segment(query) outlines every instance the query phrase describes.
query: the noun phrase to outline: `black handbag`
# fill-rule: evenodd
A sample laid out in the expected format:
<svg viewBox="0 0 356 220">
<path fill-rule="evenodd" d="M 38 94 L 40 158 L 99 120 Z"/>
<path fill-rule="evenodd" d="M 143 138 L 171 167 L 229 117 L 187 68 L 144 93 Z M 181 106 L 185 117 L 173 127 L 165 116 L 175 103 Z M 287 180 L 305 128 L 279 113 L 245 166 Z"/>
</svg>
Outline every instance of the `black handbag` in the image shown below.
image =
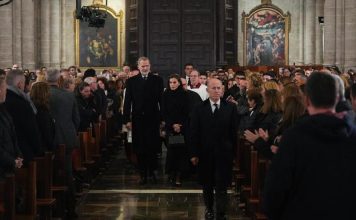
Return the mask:
<svg viewBox="0 0 356 220">
<path fill-rule="evenodd" d="M 180 145 L 185 144 L 185 140 L 183 135 L 179 134 L 177 135 L 169 135 L 168 138 L 168 145 Z"/>
</svg>

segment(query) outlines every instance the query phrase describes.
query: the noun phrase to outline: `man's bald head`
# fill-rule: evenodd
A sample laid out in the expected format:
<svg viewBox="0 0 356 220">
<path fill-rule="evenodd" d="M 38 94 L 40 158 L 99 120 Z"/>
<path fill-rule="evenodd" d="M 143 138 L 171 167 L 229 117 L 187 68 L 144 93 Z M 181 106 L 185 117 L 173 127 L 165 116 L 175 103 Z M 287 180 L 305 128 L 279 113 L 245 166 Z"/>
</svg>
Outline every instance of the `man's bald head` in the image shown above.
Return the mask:
<svg viewBox="0 0 356 220">
<path fill-rule="evenodd" d="M 217 102 L 220 98 L 222 96 L 223 90 L 223 86 L 221 81 L 217 79 L 213 78 L 211 79 L 209 79 L 207 85 L 207 91 L 209 95 L 209 97 L 213 102 Z"/>
</svg>

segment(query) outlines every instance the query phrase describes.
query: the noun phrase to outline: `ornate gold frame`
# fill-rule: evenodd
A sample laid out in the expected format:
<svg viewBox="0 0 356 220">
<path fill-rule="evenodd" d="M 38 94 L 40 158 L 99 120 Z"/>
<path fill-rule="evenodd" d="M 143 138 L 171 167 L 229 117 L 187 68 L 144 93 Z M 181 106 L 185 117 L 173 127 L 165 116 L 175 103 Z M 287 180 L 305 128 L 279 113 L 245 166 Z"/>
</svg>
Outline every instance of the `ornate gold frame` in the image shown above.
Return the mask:
<svg viewBox="0 0 356 220">
<path fill-rule="evenodd" d="M 122 46 L 123 36 L 122 38 L 123 32 L 123 15 L 124 15 L 122 10 L 119 11 L 119 13 L 116 13 L 115 10 L 105 5 L 101 4 L 94 4 L 90 6 L 92 6 L 99 9 L 100 10 L 105 11 L 112 15 L 117 21 L 118 26 L 117 35 L 117 50 L 118 66 L 116 67 L 95 67 L 93 68 L 101 70 L 103 69 L 118 68 L 123 65 L 122 52 Z M 74 17 L 75 21 L 75 60 L 76 65 L 80 68 L 87 69 L 93 67 L 90 67 L 80 66 L 80 47 L 79 47 L 80 21 Z"/>
<path fill-rule="evenodd" d="M 291 28 L 291 24 L 290 19 L 291 15 L 289 12 L 285 13 L 278 7 L 271 3 L 266 3 L 258 6 L 252 9 L 249 14 L 246 14 L 243 10 L 242 17 L 242 21 L 243 41 L 243 62 L 246 67 L 247 63 L 247 50 L 246 46 L 247 42 L 246 43 L 247 37 L 247 22 L 254 14 L 259 12 L 263 10 L 270 10 L 277 13 L 284 19 L 285 25 L 285 31 L 284 29 L 285 37 L 285 65 L 289 65 L 289 33 Z"/>
</svg>

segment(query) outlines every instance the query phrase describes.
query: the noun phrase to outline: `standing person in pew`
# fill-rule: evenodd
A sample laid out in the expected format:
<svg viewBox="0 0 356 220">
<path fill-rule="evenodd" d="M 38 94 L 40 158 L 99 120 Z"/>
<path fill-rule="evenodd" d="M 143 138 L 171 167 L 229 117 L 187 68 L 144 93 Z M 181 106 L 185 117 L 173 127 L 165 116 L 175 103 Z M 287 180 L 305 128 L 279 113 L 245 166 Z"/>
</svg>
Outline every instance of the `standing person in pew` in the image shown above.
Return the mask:
<svg viewBox="0 0 356 220">
<path fill-rule="evenodd" d="M 40 134 L 37 124 L 36 119 L 37 110 L 35 106 L 31 100 L 24 92 L 25 80 L 25 76 L 21 70 L 10 70 L 6 78 L 6 82 L 8 86 L 7 91 L 5 105 L 9 113 L 12 117 L 14 123 L 19 147 L 23 155 L 25 164 L 31 161 L 34 157 L 43 155 L 43 149 L 41 145 Z"/>
<path fill-rule="evenodd" d="M 21 168 L 23 160 L 21 154 L 20 150 L 17 144 L 17 139 L 14 125 L 11 117 L 9 113 L 8 113 L 4 104 L 6 97 L 7 90 L 7 86 L 5 82 L 5 76 L 0 76 L 0 179 L 4 178 L 6 173 L 13 173 L 15 168 Z"/>
<path fill-rule="evenodd" d="M 123 112 L 124 122 L 129 130 L 132 130 L 132 142 L 134 150 L 137 155 L 140 174 L 141 178 L 138 184 L 143 185 L 147 183 L 147 176 L 151 177 L 154 184 L 156 180 L 154 171 L 157 165 L 156 156 L 157 150 L 160 144 L 160 126 L 161 114 L 160 116 L 161 101 L 164 87 L 162 78 L 151 73 L 150 68 L 151 68 L 149 59 L 146 57 L 140 57 L 137 62 L 140 74 L 132 77 L 127 80 Z"/>
<path fill-rule="evenodd" d="M 223 88 L 222 82 L 217 79 L 209 79 L 207 91 L 209 95 L 208 99 L 194 109 L 191 120 L 191 140 L 190 144 L 191 150 L 191 160 L 192 164 L 198 167 L 199 181 L 203 188 L 203 195 L 206 208 L 205 219 L 214 219 L 214 189 L 216 197 L 216 219 L 226 219 L 225 215 L 227 200 L 227 188 L 231 183 L 233 159 L 233 149 L 237 142 L 237 114 L 236 105 L 228 103 L 221 99 Z"/>
<path fill-rule="evenodd" d="M 78 146 L 77 133 L 79 126 L 80 120 L 77 103 L 73 94 L 69 92 L 58 87 L 58 80 L 60 76 L 60 72 L 56 69 L 51 69 L 47 71 L 46 76 L 47 81 L 50 86 L 50 90 L 49 105 L 50 112 L 53 117 L 55 121 L 55 134 L 54 145 L 57 146 L 61 144 L 65 144 L 66 148 L 65 162 L 66 170 L 66 183 L 68 188 L 67 195 L 67 200 L 66 204 L 68 213 L 67 214 L 69 218 L 76 217 L 75 208 L 75 191 L 73 179 L 72 162 L 72 154 L 73 148 Z"/>
<path fill-rule="evenodd" d="M 80 116 L 80 121 L 79 132 L 83 132 L 87 131 L 89 127 L 94 127 L 94 123 L 99 121 L 98 120 L 99 114 L 97 113 L 94 102 L 94 97 L 92 96 L 89 84 L 85 82 L 82 82 L 76 86 L 75 91 L 75 95 L 78 105 L 79 112 Z"/>
<path fill-rule="evenodd" d="M 356 192 L 355 188 L 356 182 L 356 132 L 355 127 L 342 118 L 338 118 L 335 109 L 338 98 L 338 85 L 333 77 L 329 73 L 313 72 L 308 80 L 305 87 L 308 116 L 301 120 L 292 128 L 284 132 L 278 151 L 273 160 L 266 178 L 263 200 L 263 205 L 266 215 L 272 220 L 286 219 L 290 220 L 339 219 L 355 219 L 354 208 L 356 201 Z"/>
<path fill-rule="evenodd" d="M 35 82 L 32 87 L 30 94 L 31 99 L 36 107 L 38 111 L 36 117 L 41 136 L 42 144 L 44 146 L 44 150 L 47 151 L 53 152 L 54 148 L 55 148 L 54 144 L 55 130 L 55 122 L 50 112 L 49 105 L 49 85 L 45 82 Z"/>
</svg>

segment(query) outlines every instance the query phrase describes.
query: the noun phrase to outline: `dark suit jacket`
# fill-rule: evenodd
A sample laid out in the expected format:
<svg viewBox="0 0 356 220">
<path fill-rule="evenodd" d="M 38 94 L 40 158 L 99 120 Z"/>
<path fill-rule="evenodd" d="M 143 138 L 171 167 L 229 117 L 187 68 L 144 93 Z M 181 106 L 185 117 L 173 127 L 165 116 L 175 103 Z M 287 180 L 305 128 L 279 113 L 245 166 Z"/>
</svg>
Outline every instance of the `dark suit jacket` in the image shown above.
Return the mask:
<svg viewBox="0 0 356 220">
<path fill-rule="evenodd" d="M 236 106 L 221 100 L 220 107 L 217 116 L 213 115 L 209 99 L 208 99 L 194 109 L 191 121 L 191 157 L 199 157 L 198 170 L 200 183 L 204 185 L 213 185 L 215 180 L 214 175 L 214 169 L 216 169 L 219 176 L 218 180 L 221 185 L 228 186 L 231 182 L 232 169 L 233 153 L 233 149 L 237 141 L 237 115 Z"/>
<path fill-rule="evenodd" d="M 153 150 L 159 146 L 160 137 L 159 134 L 159 127 L 161 118 L 160 111 L 161 101 L 163 90 L 163 81 L 161 77 L 149 73 L 146 80 L 143 79 L 141 73 L 127 80 L 123 114 L 125 123 L 132 121 L 133 130 L 132 131 L 133 146 L 135 150 L 140 151 Z"/>
<path fill-rule="evenodd" d="M 21 156 L 21 153 L 18 147 L 17 142 L 17 138 L 14 125 L 12 119 L 10 115 L 7 111 L 4 105 L 5 104 L 0 104 L 0 180 L 7 173 L 11 173 L 14 171 L 15 165 L 15 160 L 16 158 Z"/>
<path fill-rule="evenodd" d="M 7 90 L 7 93 L 5 105 L 7 109 L 13 120 L 16 132 L 19 147 L 23 155 L 25 163 L 29 162 L 33 157 L 41 155 L 44 152 L 41 145 L 40 134 L 35 115 L 31 106 L 29 102 L 22 97 L 10 90 Z"/>
<path fill-rule="evenodd" d="M 65 144 L 68 149 L 72 149 L 78 144 L 77 139 L 77 130 L 79 127 L 80 120 L 77 103 L 73 94 L 57 87 L 58 86 L 51 86 L 50 91 L 50 111 L 52 116 L 55 120 L 55 142 L 54 140 L 55 146 L 61 144 Z"/>
</svg>

